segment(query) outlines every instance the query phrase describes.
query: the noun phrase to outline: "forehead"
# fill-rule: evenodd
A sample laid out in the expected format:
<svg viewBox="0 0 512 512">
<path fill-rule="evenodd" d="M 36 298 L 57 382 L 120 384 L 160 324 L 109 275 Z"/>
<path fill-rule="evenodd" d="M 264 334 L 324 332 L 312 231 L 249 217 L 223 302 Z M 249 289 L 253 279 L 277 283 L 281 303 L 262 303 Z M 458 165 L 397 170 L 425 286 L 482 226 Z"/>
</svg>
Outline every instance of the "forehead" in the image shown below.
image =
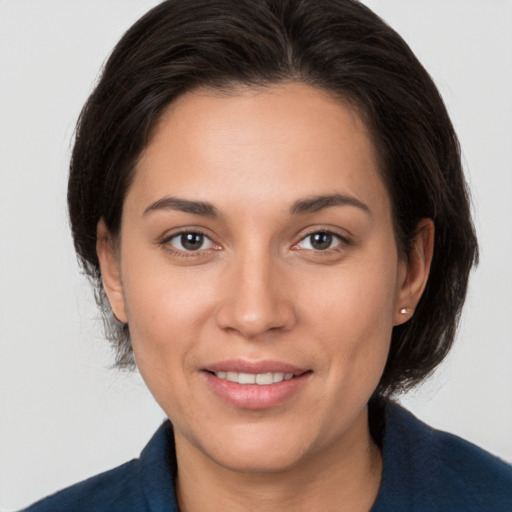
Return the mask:
<svg viewBox="0 0 512 512">
<path fill-rule="evenodd" d="M 155 128 L 152 139 L 142 154 L 137 167 L 134 181 L 128 193 L 127 201 L 136 200 L 142 204 L 156 199 L 165 193 L 203 200 L 234 203 L 237 198 L 242 205 L 290 203 L 309 195 L 337 193 L 348 194 L 385 210 L 388 206 L 389 198 L 379 172 L 375 149 L 367 129 L 354 107 L 347 102 L 336 98 L 324 91 L 302 84 L 285 84 L 264 88 L 238 88 L 226 93 L 204 89 L 186 93 L 171 104 Z"/>
</svg>

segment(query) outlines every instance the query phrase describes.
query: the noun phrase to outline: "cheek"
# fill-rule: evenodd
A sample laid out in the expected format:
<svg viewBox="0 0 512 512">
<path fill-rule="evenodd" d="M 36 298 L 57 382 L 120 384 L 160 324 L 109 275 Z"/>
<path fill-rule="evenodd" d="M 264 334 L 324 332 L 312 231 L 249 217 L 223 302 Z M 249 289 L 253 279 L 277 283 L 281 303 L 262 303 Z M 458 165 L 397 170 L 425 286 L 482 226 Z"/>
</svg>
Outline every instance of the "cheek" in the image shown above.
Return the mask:
<svg viewBox="0 0 512 512">
<path fill-rule="evenodd" d="M 308 306 L 304 314 L 312 314 L 311 319 L 316 318 L 327 329 L 331 328 L 339 329 L 340 335 L 348 331 L 364 330 L 368 329 L 378 331 L 383 328 L 387 331 L 392 327 L 396 293 L 396 264 L 383 264 L 382 260 L 372 263 L 361 260 L 357 265 L 353 265 L 348 268 L 332 269 L 331 275 L 325 275 L 320 279 L 316 276 L 304 276 L 307 281 L 305 287 L 308 300 L 300 301 Z"/>
<path fill-rule="evenodd" d="M 125 252 L 123 279 L 123 287 L 125 304 L 134 352 L 139 369 L 151 366 L 151 372 L 165 371 L 165 367 L 187 366 L 186 356 L 199 338 L 198 332 L 202 327 L 203 321 L 211 315 L 211 310 L 213 290 L 209 280 L 200 272 L 190 268 L 185 270 L 171 266 L 162 257 L 156 258 L 132 247 L 126 247 Z"/>
<path fill-rule="evenodd" d="M 373 263 L 363 261 L 344 272 L 343 269 L 336 269 L 331 278 L 311 283 L 310 290 L 316 288 L 315 293 L 310 293 L 307 309 L 303 309 L 303 315 L 306 319 L 306 324 L 317 330 L 316 335 L 319 350 L 333 362 L 332 370 L 342 372 L 347 379 L 364 383 L 363 375 L 378 382 L 387 358 L 392 333 L 396 291 L 396 264 L 391 261 L 386 265 L 382 259 Z"/>
<path fill-rule="evenodd" d="M 178 275 L 169 275 L 169 269 L 161 272 L 138 272 L 125 283 L 125 300 L 135 360 L 140 373 L 154 397 L 167 414 L 175 419 L 185 414 L 183 404 L 194 402 L 194 398 L 188 382 L 194 366 L 194 355 L 204 327 L 201 319 L 209 316 L 207 289 L 194 286 L 193 280 L 185 282 Z"/>
<path fill-rule="evenodd" d="M 132 280 L 125 285 L 125 300 L 130 328 L 133 333 L 134 343 L 138 342 L 161 348 L 173 346 L 187 342 L 187 331 L 199 328 L 201 323 L 200 319 L 207 315 L 211 301 L 205 288 L 197 288 L 189 279 L 187 283 L 178 277 L 159 274 L 158 279 L 144 279 L 144 274 L 137 276 L 136 283 Z"/>
</svg>

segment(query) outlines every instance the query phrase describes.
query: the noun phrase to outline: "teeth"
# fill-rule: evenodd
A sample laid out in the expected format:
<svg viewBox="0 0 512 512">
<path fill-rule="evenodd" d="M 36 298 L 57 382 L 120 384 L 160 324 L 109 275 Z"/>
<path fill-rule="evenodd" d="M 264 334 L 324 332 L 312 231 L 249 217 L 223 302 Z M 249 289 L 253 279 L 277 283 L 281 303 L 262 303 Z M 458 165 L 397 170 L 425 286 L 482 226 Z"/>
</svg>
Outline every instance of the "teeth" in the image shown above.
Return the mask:
<svg viewBox="0 0 512 512">
<path fill-rule="evenodd" d="M 256 375 L 252 374 L 243 373 L 239 373 L 238 376 L 238 383 L 241 384 L 255 384 L 256 382 Z"/>
<path fill-rule="evenodd" d="M 237 372 L 227 372 L 226 375 L 226 379 L 229 381 L 234 382 L 238 382 L 238 376 L 239 376 Z"/>
<path fill-rule="evenodd" d="M 214 373 L 218 378 L 241 384 L 247 384 L 268 385 L 286 380 L 290 380 L 295 375 L 292 373 L 272 372 L 259 374 L 253 374 L 238 372 L 229 372 L 219 371 Z"/>
<path fill-rule="evenodd" d="M 255 378 L 255 382 L 260 385 L 268 385 L 273 383 L 274 381 L 274 374 L 272 373 L 267 373 L 263 374 L 257 374 Z M 281 378 L 280 380 L 276 380 L 276 382 L 278 382 L 283 379 Z"/>
</svg>

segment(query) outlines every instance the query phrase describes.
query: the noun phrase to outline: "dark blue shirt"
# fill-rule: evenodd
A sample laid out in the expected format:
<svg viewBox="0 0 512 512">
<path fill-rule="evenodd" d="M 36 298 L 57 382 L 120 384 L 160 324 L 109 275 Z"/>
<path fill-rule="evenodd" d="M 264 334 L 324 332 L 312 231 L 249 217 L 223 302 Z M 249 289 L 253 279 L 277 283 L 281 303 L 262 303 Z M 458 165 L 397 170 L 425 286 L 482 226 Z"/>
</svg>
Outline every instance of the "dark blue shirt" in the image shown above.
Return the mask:
<svg viewBox="0 0 512 512">
<path fill-rule="evenodd" d="M 396 404 L 388 403 L 385 410 L 385 422 L 382 442 L 383 464 L 383 478 L 376 502 L 370 512 L 512 512 L 512 467 L 477 447 L 455 436 L 432 429 Z M 139 458 L 66 489 L 29 507 L 25 512 L 178 512 L 174 488 L 176 463 L 172 425 L 167 421 L 159 429 L 142 452 Z"/>
</svg>

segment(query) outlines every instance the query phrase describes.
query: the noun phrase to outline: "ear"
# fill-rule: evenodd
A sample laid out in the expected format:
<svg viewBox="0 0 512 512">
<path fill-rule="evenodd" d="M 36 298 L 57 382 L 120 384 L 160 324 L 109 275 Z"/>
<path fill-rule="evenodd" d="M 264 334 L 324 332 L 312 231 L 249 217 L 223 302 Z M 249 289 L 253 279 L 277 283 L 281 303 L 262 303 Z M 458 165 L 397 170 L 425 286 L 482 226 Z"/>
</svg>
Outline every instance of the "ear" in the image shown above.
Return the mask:
<svg viewBox="0 0 512 512">
<path fill-rule="evenodd" d="M 96 249 L 100 267 L 103 285 L 113 311 L 115 317 L 123 323 L 127 323 L 127 317 L 125 309 L 122 283 L 119 265 L 119 259 L 116 253 L 113 240 L 103 219 L 100 219 L 97 226 L 97 236 Z"/>
<path fill-rule="evenodd" d="M 394 325 L 398 325 L 404 323 L 411 318 L 425 288 L 428 278 L 433 254 L 434 244 L 434 234 L 435 230 L 433 221 L 427 218 L 421 220 L 418 224 L 414 238 L 408 254 L 402 263 L 402 268 L 400 269 L 394 317 Z"/>
</svg>

